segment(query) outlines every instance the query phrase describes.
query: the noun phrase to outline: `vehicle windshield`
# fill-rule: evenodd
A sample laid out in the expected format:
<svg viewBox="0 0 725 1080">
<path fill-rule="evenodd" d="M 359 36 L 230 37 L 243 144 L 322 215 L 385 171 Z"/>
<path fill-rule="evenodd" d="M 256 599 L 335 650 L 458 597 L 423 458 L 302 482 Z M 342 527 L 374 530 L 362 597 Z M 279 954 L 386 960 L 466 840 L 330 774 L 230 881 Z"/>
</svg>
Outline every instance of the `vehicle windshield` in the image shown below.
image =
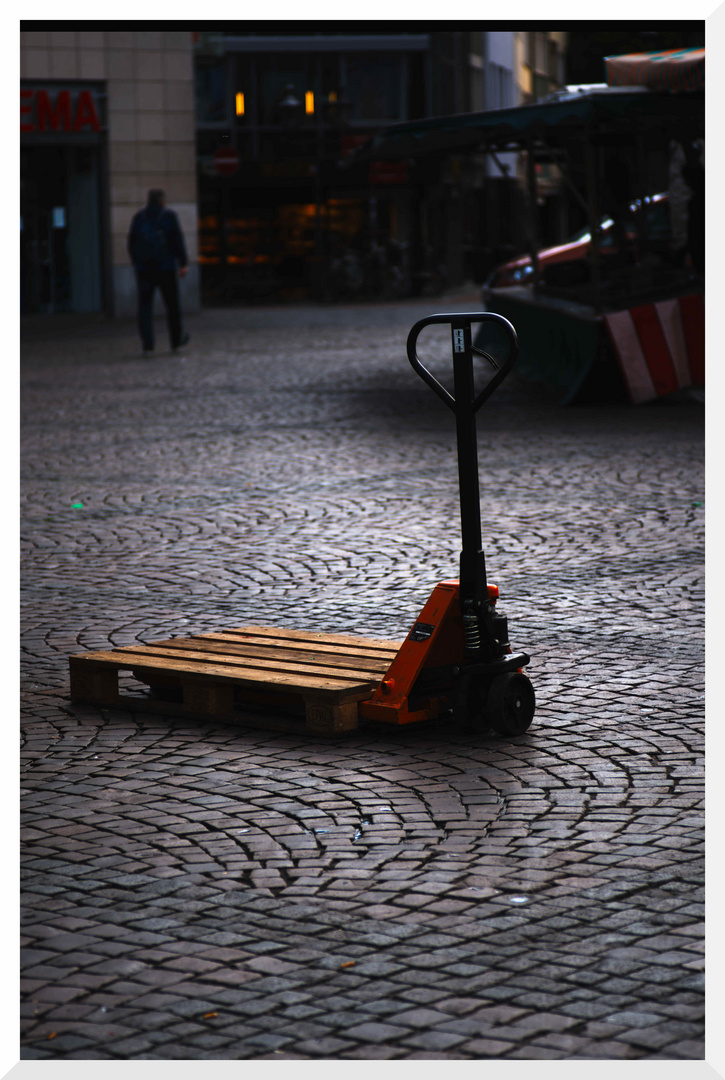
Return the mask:
<svg viewBox="0 0 725 1080">
<path fill-rule="evenodd" d="M 570 244 L 574 243 L 587 242 L 591 240 L 591 234 L 588 227 L 584 227 L 568 239 L 566 243 Z M 600 226 L 603 232 L 610 229 L 614 223 L 610 216 L 602 219 Z"/>
<path fill-rule="evenodd" d="M 626 228 L 636 229 L 637 216 L 645 207 L 647 215 L 647 229 L 651 234 L 656 230 L 660 233 L 669 235 L 669 219 L 665 192 L 656 195 L 647 197 L 643 200 L 637 199 L 629 205 L 629 210 L 632 217 L 625 221 Z M 565 243 L 572 244 L 589 242 L 592 238 L 589 228 L 585 226 L 569 238 Z M 608 216 L 601 219 L 601 228 L 603 232 L 609 231 L 614 223 L 612 218 Z"/>
</svg>

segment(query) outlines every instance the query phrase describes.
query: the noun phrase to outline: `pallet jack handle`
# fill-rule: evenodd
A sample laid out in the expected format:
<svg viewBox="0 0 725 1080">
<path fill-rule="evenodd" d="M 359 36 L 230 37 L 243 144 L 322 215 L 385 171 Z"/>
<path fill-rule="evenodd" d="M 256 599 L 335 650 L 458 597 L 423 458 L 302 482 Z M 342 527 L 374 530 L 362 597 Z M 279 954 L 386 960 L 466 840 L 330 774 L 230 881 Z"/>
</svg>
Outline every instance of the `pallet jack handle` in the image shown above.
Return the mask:
<svg viewBox="0 0 725 1080">
<path fill-rule="evenodd" d="M 460 565 L 460 592 L 461 606 L 465 617 L 489 623 L 493 613 L 488 598 L 484 551 L 482 546 L 475 414 L 512 370 L 518 355 L 517 335 L 513 325 L 504 317 L 494 313 L 447 313 L 430 315 L 414 324 L 407 338 L 407 355 L 412 367 L 454 413 L 456 421 L 462 538 Z M 450 394 L 421 362 L 416 352 L 417 338 L 426 326 L 442 323 L 451 325 L 454 378 L 454 395 Z M 502 326 L 508 338 L 509 350 L 500 366 L 495 359 L 472 344 L 471 323 L 493 322 Z M 496 372 L 480 393 L 474 393 L 473 354 L 487 359 Z"/>
<path fill-rule="evenodd" d="M 471 354 L 475 354 L 488 360 L 496 373 L 483 390 L 474 398 L 472 378 L 467 402 L 460 402 L 463 409 L 475 413 L 503 381 L 514 367 L 518 354 L 518 342 L 515 328 L 506 318 L 494 313 L 447 313 L 430 315 L 414 324 L 409 333 L 407 341 L 407 356 L 414 370 L 425 381 L 453 412 L 457 412 L 458 386 L 455 387 L 456 397 L 452 396 L 425 367 L 418 358 L 416 348 L 418 336 L 426 325 L 442 323 L 450 324 L 453 340 L 454 374 L 456 366 L 456 358 L 463 356 L 466 360 L 466 365 L 472 369 Z M 502 325 L 509 338 L 509 353 L 501 366 L 487 353 L 472 344 L 471 325 L 473 323 L 492 322 Z"/>
</svg>

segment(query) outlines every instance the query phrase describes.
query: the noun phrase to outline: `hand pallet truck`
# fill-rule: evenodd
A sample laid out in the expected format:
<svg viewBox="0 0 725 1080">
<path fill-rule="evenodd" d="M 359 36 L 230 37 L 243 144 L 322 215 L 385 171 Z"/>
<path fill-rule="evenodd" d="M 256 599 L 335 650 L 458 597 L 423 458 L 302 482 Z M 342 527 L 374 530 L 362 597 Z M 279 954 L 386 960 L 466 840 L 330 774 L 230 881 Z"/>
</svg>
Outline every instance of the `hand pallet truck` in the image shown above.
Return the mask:
<svg viewBox="0 0 725 1080">
<path fill-rule="evenodd" d="M 288 729 L 280 710 L 304 711 L 304 731 L 332 737 L 356 729 L 360 718 L 396 725 L 435 719 L 452 710 L 454 720 L 474 729 L 487 727 L 509 736 L 521 734 L 530 726 L 534 711 L 534 689 L 522 670 L 530 660 L 526 653 L 510 651 L 506 618 L 496 612 L 497 586 L 488 584 L 481 535 L 475 413 L 512 369 L 517 355 L 516 333 L 509 322 L 497 314 L 433 314 L 412 326 L 406 350 L 412 367 L 456 415 L 462 534 L 459 582 L 441 582 L 434 589 L 403 644 L 357 637 L 249 626 L 70 656 L 70 699 L 107 707 L 245 721 L 254 712 L 254 723 Z M 451 324 L 455 395 L 449 394 L 417 358 L 416 343 L 423 328 L 436 323 Z M 503 364 L 471 343 L 471 323 L 496 323 L 508 343 Z M 474 394 L 473 353 L 488 359 L 496 371 L 481 393 Z M 134 680 L 151 688 L 151 697 L 119 683 L 120 672 L 130 672 Z M 258 709 L 272 709 L 272 717 L 257 716 Z M 299 730 L 298 719 L 289 719 L 293 730 Z"/>
<path fill-rule="evenodd" d="M 511 651 L 506 617 L 496 612 L 499 589 L 488 582 L 482 542 L 475 414 L 511 371 L 518 355 L 517 334 L 509 321 L 494 313 L 434 314 L 415 323 L 407 338 L 407 354 L 412 367 L 454 413 L 456 426 L 462 541 L 459 580 L 438 583 L 372 697 L 358 703 L 359 717 L 399 725 L 436 718 L 452 709 L 454 721 L 473 729 L 489 728 L 506 735 L 522 735 L 531 724 L 536 704 L 533 685 L 522 670 L 531 661 L 527 653 Z M 417 354 L 417 338 L 426 326 L 443 323 L 451 325 L 454 391 L 451 395 L 421 362 Z M 497 323 L 509 342 L 503 363 L 472 344 L 471 323 Z M 481 392 L 474 392 L 473 354 L 486 358 L 496 372 Z"/>
</svg>

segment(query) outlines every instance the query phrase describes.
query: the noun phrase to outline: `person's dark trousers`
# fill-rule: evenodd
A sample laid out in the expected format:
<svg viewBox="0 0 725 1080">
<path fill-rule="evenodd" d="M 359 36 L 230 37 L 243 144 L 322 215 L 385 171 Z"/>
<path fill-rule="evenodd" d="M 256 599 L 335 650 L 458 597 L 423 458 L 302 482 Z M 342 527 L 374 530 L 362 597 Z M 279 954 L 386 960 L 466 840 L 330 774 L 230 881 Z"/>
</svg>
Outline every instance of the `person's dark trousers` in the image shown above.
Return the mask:
<svg viewBox="0 0 725 1080">
<path fill-rule="evenodd" d="M 171 347 L 176 348 L 180 345 L 182 337 L 181 317 L 177 276 L 175 270 L 156 270 L 142 269 L 137 272 L 138 300 L 138 324 L 144 350 L 152 350 L 154 346 L 153 303 L 154 294 L 157 286 L 161 292 L 165 306 Z"/>
</svg>

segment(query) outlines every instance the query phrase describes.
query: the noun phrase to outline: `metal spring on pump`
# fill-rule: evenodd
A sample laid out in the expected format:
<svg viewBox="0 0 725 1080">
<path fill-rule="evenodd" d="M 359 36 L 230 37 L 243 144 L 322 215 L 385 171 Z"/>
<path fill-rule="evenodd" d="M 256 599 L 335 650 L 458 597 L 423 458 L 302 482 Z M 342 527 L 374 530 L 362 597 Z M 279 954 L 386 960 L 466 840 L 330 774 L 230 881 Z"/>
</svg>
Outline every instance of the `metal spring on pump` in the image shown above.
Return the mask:
<svg viewBox="0 0 725 1080">
<path fill-rule="evenodd" d="M 469 612 L 462 615 L 464 627 L 465 644 L 464 647 L 466 655 L 476 655 L 481 648 L 480 629 L 478 616 L 474 613 Z"/>
</svg>

